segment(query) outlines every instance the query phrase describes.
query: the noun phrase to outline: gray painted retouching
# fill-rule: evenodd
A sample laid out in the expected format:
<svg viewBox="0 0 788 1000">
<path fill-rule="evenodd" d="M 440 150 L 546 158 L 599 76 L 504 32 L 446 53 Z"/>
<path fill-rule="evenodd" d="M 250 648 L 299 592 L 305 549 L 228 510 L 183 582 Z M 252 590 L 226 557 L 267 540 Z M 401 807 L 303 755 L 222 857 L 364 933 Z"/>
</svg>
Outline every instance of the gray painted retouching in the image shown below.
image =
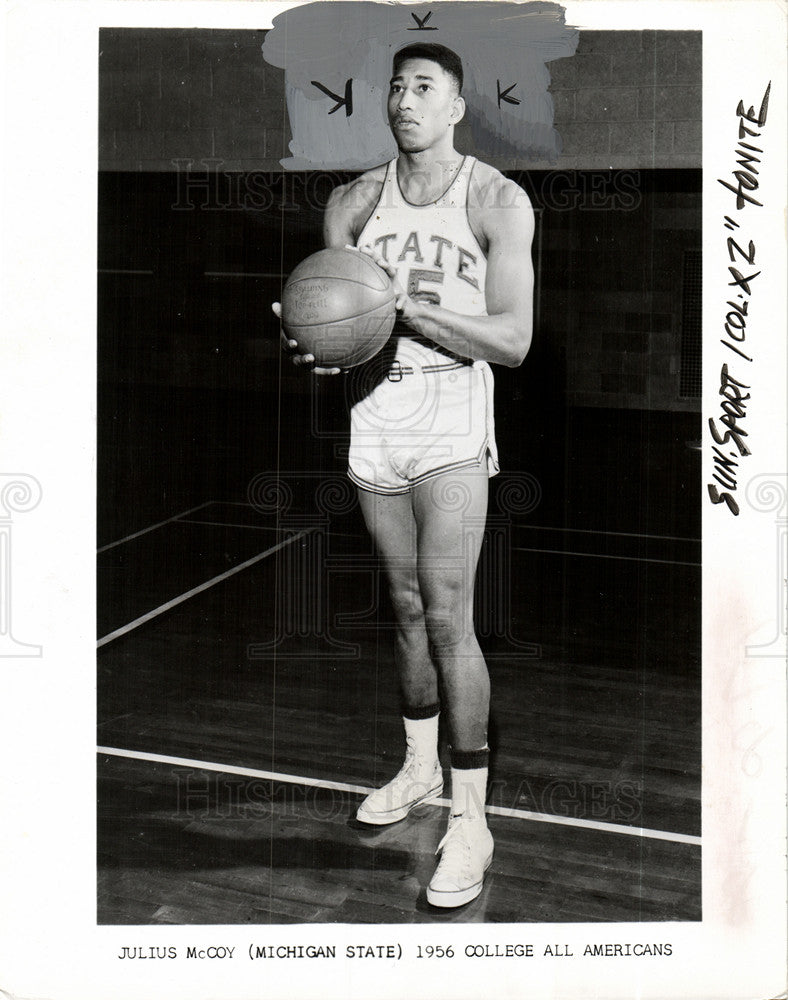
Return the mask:
<svg viewBox="0 0 788 1000">
<path fill-rule="evenodd" d="M 466 124 L 471 130 L 475 151 L 492 156 L 518 156 L 555 162 L 561 150 L 561 140 L 553 125 L 553 103 L 548 91 L 550 80 L 547 62 L 574 54 L 578 41 L 577 29 L 565 25 L 564 8 L 552 2 L 444 2 L 412 5 L 335 0 L 299 6 L 275 17 L 262 47 L 266 62 L 284 69 L 287 106 L 292 135 L 291 156 L 280 161 L 284 169 L 365 169 L 394 158 L 397 150 L 387 123 L 386 102 L 393 54 L 405 45 L 420 41 L 437 42 L 455 50 L 462 60 L 465 76 Z"/>
</svg>

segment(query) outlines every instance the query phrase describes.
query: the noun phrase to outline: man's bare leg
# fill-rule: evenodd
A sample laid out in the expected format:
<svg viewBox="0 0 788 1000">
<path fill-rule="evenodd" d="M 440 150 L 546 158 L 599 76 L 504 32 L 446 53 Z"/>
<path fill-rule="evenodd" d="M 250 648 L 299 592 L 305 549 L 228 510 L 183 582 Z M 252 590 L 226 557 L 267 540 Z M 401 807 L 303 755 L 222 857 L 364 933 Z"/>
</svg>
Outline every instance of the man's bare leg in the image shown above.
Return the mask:
<svg viewBox="0 0 788 1000">
<path fill-rule="evenodd" d="M 403 718 L 406 740 L 405 764 L 394 779 L 368 796 L 358 809 L 357 818 L 366 823 L 381 825 L 399 821 L 417 804 L 438 797 L 443 791 L 443 779 L 438 757 L 438 718 L 440 709 L 437 672 L 430 656 L 417 570 L 417 532 L 410 494 L 383 496 L 359 489 L 359 501 L 369 531 L 375 543 L 385 572 L 395 619 L 395 657 L 403 700 Z"/>
<path fill-rule="evenodd" d="M 431 657 L 438 669 L 449 720 L 452 748 L 469 752 L 486 746 L 490 690 L 488 671 L 475 634 L 473 619 L 474 584 L 487 513 L 488 477 L 486 470 L 474 469 L 438 477 L 413 489 L 413 507 L 418 539 L 417 560 L 418 581 Z"/>
<path fill-rule="evenodd" d="M 438 676 L 430 655 L 417 569 L 418 551 L 417 527 L 410 493 L 386 496 L 359 489 L 359 501 L 366 524 L 375 544 L 385 572 L 395 620 L 395 658 L 404 702 L 409 705 L 431 705 L 439 701 Z"/>
<path fill-rule="evenodd" d="M 444 475 L 413 489 L 413 506 L 418 538 L 418 577 L 430 650 L 438 671 L 448 715 L 451 741 L 452 803 L 447 833 L 439 845 L 441 860 L 427 890 L 427 900 L 435 906 L 455 907 L 473 900 L 481 891 L 486 871 L 492 861 L 493 841 L 486 824 L 485 807 L 489 752 L 487 744 L 490 687 L 488 672 L 475 633 L 473 618 L 474 584 L 487 513 L 488 478 L 486 469 L 479 468 Z"/>
</svg>

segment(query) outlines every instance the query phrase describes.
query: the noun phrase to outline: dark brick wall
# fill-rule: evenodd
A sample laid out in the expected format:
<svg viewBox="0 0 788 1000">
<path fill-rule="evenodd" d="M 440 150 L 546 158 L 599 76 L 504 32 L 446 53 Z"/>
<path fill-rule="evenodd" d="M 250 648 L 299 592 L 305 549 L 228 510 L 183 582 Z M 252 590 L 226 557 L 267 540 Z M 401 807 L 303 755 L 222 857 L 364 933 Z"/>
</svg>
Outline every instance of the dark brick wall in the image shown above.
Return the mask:
<svg viewBox="0 0 788 1000">
<path fill-rule="evenodd" d="M 587 192 L 605 190 L 598 182 L 616 174 L 567 174 L 586 183 L 577 187 L 583 194 L 574 210 L 560 210 L 542 196 L 544 207 L 540 213 L 541 249 L 539 262 L 540 304 L 537 334 L 563 352 L 560 361 L 565 367 L 566 400 L 570 405 L 699 411 L 700 398 L 682 398 L 680 389 L 684 251 L 701 247 L 701 171 L 628 171 L 627 183 L 635 193 L 627 201 L 596 208 Z M 538 204 L 541 192 L 532 174 L 532 199 Z"/>
<path fill-rule="evenodd" d="M 100 93 L 99 164 L 104 170 L 176 170 L 178 160 L 219 160 L 224 171 L 278 170 L 290 137 L 284 98 L 284 73 L 264 62 L 261 51 L 264 30 L 134 29 L 106 28 L 100 32 L 99 75 Z M 549 63 L 556 124 L 564 147 L 558 168 L 699 167 L 701 155 L 701 32 L 582 32 L 576 55 Z M 469 129 L 463 129 L 457 139 L 467 152 L 485 152 L 473 149 Z M 493 159 L 500 168 L 515 168 L 518 163 Z"/>
<path fill-rule="evenodd" d="M 277 328 L 269 303 L 281 297 L 282 281 L 299 260 L 320 247 L 322 208 L 334 183 L 350 175 L 299 174 L 204 175 L 197 186 L 187 188 L 185 175 L 159 172 L 105 173 L 101 176 L 99 216 L 99 375 L 108 381 L 167 385 L 278 389 L 280 366 Z M 529 190 L 539 218 L 535 252 L 539 287 L 534 344 L 521 369 L 499 371 L 500 397 L 532 401 L 535 412 L 547 407 L 586 406 L 648 410 L 699 411 L 700 400 L 680 397 L 683 253 L 700 245 L 700 171 L 564 172 L 560 189 L 554 173 L 537 171 L 512 175 Z M 285 366 L 285 390 L 303 392 L 307 384 Z"/>
<path fill-rule="evenodd" d="M 266 32 L 250 30 L 101 29 L 99 44 L 99 159 L 100 169 L 173 171 L 180 168 L 177 161 L 220 161 L 222 170 L 280 169 L 278 160 L 286 154 L 289 137 L 284 100 L 284 73 L 264 62 L 260 48 Z"/>
<path fill-rule="evenodd" d="M 702 56 L 701 32 L 651 31 L 582 32 L 575 56 L 553 62 L 549 65 L 556 126 L 563 139 L 563 153 L 558 165 L 581 168 L 626 167 L 699 167 L 701 162 Z"/>
<path fill-rule="evenodd" d="M 321 201 L 305 175 L 282 175 L 279 159 L 287 154 L 288 129 L 281 71 L 264 63 L 261 53 L 264 31 L 102 29 L 100 36 L 100 168 L 117 179 L 102 206 L 101 255 L 104 328 L 120 341 L 114 363 L 127 368 L 107 375 L 124 381 L 139 360 L 153 382 L 178 385 L 260 385 L 278 363 L 276 340 L 267 308 L 292 265 L 319 245 Z M 682 253 L 701 242 L 701 34 L 697 32 L 582 32 L 576 56 L 550 63 L 557 126 L 565 146 L 558 164 L 531 164 L 528 173 L 518 174 L 539 212 L 539 314 L 533 353 L 511 383 L 511 392 L 550 393 L 567 405 L 698 412 L 701 401 L 680 396 Z M 196 184 L 185 194 L 206 211 L 173 211 L 187 184 Z M 458 138 L 461 148 L 472 151 L 467 127 Z M 135 350 L 119 347 L 132 337 Z M 494 161 L 512 172 L 513 163 Z"/>
</svg>

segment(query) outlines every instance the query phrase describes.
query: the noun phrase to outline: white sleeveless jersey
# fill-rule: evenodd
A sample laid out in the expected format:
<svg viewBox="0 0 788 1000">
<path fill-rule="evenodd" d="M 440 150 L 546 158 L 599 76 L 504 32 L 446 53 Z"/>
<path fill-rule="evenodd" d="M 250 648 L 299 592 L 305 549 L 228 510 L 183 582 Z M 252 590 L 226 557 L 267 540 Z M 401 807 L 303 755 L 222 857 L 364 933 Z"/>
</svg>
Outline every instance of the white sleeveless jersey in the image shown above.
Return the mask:
<svg viewBox="0 0 788 1000">
<path fill-rule="evenodd" d="M 464 315 L 486 315 L 485 292 L 486 258 L 470 226 L 467 211 L 468 189 L 476 158 L 466 156 L 453 182 L 436 201 L 423 205 L 413 205 L 406 200 L 399 186 L 396 159 L 389 163 L 377 203 L 358 238 L 357 246 L 372 245 L 396 267 L 400 282 L 410 296 Z M 396 360 L 402 363 L 442 367 L 458 358 L 468 359 L 461 351 L 454 354 L 399 324 L 392 335 L 398 338 Z"/>
</svg>

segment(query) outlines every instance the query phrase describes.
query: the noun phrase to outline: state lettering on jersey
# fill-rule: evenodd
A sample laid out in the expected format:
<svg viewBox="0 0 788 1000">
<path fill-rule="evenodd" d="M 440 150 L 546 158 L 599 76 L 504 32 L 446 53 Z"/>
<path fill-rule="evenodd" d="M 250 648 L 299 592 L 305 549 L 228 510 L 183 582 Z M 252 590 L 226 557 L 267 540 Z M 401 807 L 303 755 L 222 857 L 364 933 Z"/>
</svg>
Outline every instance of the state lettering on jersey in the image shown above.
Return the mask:
<svg viewBox="0 0 788 1000">
<path fill-rule="evenodd" d="M 458 278 L 472 286 L 476 291 L 480 290 L 477 274 L 478 256 L 472 252 L 439 235 L 430 235 L 429 242 L 432 246 L 433 257 L 431 261 L 425 259 L 417 231 L 411 231 L 404 239 L 398 233 L 388 233 L 375 238 L 374 245 L 387 261 L 409 264 L 426 264 L 443 272 L 451 272 Z M 429 249 L 425 246 L 423 251 L 429 253 Z"/>
<path fill-rule="evenodd" d="M 413 231 L 408 237 L 402 250 L 397 258 L 397 262 L 405 261 L 409 253 L 414 255 L 413 259 L 419 263 L 423 263 L 423 257 L 420 251 L 417 232 Z"/>
</svg>

